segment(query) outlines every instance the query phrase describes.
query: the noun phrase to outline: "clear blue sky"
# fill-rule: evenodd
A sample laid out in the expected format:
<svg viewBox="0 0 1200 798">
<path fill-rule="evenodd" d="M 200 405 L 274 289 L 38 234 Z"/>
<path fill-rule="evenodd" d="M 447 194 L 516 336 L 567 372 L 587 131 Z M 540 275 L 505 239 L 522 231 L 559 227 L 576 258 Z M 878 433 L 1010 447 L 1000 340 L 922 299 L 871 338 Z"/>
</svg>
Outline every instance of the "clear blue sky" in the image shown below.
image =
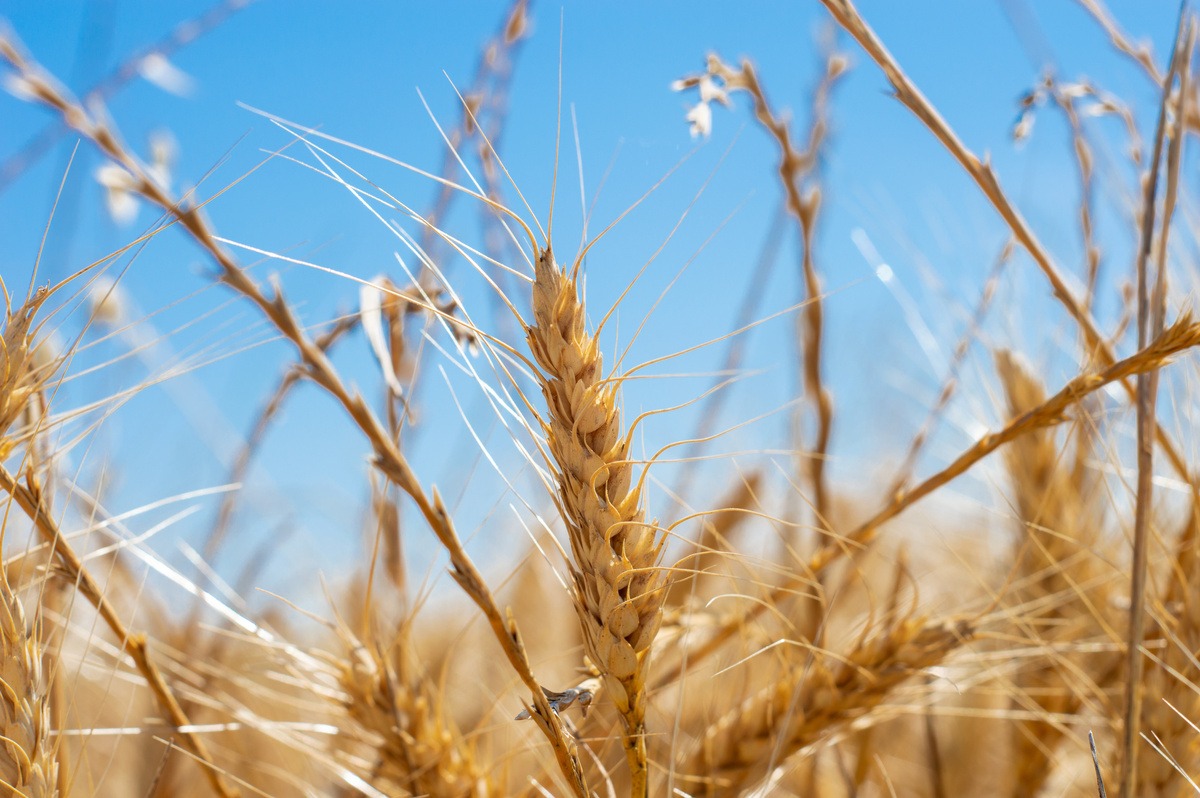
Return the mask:
<svg viewBox="0 0 1200 798">
<path fill-rule="evenodd" d="M 682 117 L 694 98 L 669 91 L 672 80 L 702 69 L 706 52 L 753 59 L 773 103 L 791 111 L 803 132 L 820 61 L 816 40 L 829 18 L 817 2 L 730 4 L 537 2 L 532 5 L 533 33 L 517 54 L 501 154 L 541 220 L 548 208 L 561 44 L 564 132 L 556 248 L 570 254 L 579 236 L 580 198 L 570 116 L 576 118 L 588 202 L 612 162 L 592 220 L 594 233 L 690 153 L 675 175 L 588 259 L 588 288 L 594 314 L 612 302 L 710 179 L 681 229 L 621 310 L 618 331 L 623 345 L 666 284 L 719 225 L 723 225 L 651 316 L 629 362 L 677 351 L 728 331 L 779 201 L 773 144 L 751 120 L 745 98 L 716 113 L 714 135 L 697 148 Z M 827 376 L 837 398 L 833 472 L 844 486 L 877 475 L 881 453 L 900 453 L 936 393 L 942 369 L 1006 231 L 947 153 L 888 93 L 880 71 L 843 35 L 854 68 L 834 97 L 818 263 L 828 289 Z M 224 188 L 289 137 L 238 104 L 251 105 L 437 172 L 443 147 L 417 91 L 444 125 L 458 118 L 452 87 L 469 85 L 483 43 L 501 23 L 506 3 L 366 3 L 259 0 L 171 58 L 195 86 L 182 98 L 137 79 L 112 96 L 107 107 L 133 148 L 146 155 L 152 131 L 168 129 L 180 147 L 174 187 L 203 181 L 201 198 Z M 184 236 L 170 232 L 151 242 L 122 279 L 143 341 L 170 334 L 165 341 L 63 389 L 63 410 L 159 372 L 177 356 L 221 360 L 132 399 L 71 454 L 69 465 L 93 481 L 108 467 L 117 510 L 222 481 L 229 453 L 291 353 L 270 339 L 253 309 L 210 284 L 211 267 Z M 1088 78 L 1128 102 L 1149 138 L 1158 92 L 1141 71 L 1112 50 L 1100 28 L 1069 0 L 972 0 L 958 3 L 874 1 L 859 7 L 907 71 L 975 152 L 990 152 L 1004 186 L 1066 269 L 1079 273 L 1075 170 L 1062 120 L 1044 109 L 1030 141 L 1018 148 L 1009 140 L 1019 97 L 1035 83 L 1049 58 L 1062 79 Z M 238 524 L 241 554 L 287 525 L 298 526 L 290 569 L 331 569 L 357 546 L 367 450 L 328 401 L 310 389 L 296 398 L 263 453 Z M 268 250 L 282 251 L 366 278 L 394 269 L 395 239 L 335 185 L 280 159 L 266 165 L 208 207 L 220 235 Z M 33 55 L 77 92 L 209 5 L 201 2 L 1 2 L 0 11 Z M 481 539 L 515 529 L 502 484 L 482 462 L 436 372 L 419 411 L 428 428 L 411 441 L 418 472 L 455 502 L 463 531 Z M 41 268 L 43 279 L 61 276 L 128 241 L 154 220 L 145 208 L 127 227 L 108 219 L 94 173 L 101 164 L 85 144 L 77 154 Z M 1056 383 L 1070 370 L 1072 335 L 1028 261 L 1017 259 L 987 330 L 988 343 L 1022 348 Z M 25 285 L 73 139 L 67 137 L 0 193 L 0 271 L 11 288 Z M 1098 220 L 1106 258 L 1097 313 L 1114 318 L 1118 285 L 1127 278 L 1132 246 L 1122 204 L 1130 184 L 1118 123 L 1091 120 L 1102 183 Z M 782 407 L 795 392 L 791 322 L 787 317 L 754 331 L 746 367 L 762 373 L 737 388 L 723 420 L 727 425 Z M 355 305 L 358 287 L 334 277 L 279 263 L 255 267 L 258 275 L 277 270 L 307 321 L 316 322 Z M 1113 2 L 1114 15 L 1135 38 L 1148 40 L 1161 64 L 1175 28 L 1175 3 Z M 857 229 L 879 250 L 941 349 L 925 351 L 895 296 L 882 285 L 851 237 Z M 6 159 L 46 124 L 47 114 L 4 95 L 0 100 L 0 159 Z M 978 383 L 932 452 L 930 464 L 969 442 L 970 424 L 995 424 L 995 411 Z M 760 318 L 790 306 L 799 298 L 791 231 L 777 268 L 761 292 Z M 673 404 L 695 394 L 706 378 L 631 383 L 626 398 L 632 411 Z M 435 192 L 429 182 L 357 156 L 352 161 L 396 196 L 423 210 Z M 716 450 L 785 448 L 787 412 L 728 437 Z M 365 341 L 357 335 L 342 347 L 337 362 L 365 392 L 379 391 Z M 511 454 L 470 382 L 451 376 L 455 391 L 502 458 Z M 686 412 L 646 426 L 646 450 L 687 435 L 694 416 Z M 719 362 L 720 347 L 657 369 L 656 373 L 706 371 Z M 79 362 L 99 362 L 129 350 L 129 337 L 89 348 Z M 195 542 L 215 506 L 210 499 L 180 530 Z M 465 237 L 477 236 L 477 215 L 468 207 L 450 220 Z M 484 291 L 460 263 L 450 267 L 469 299 Z M 969 374 L 989 371 L 987 354 L 977 350 Z M 414 522 L 413 546 L 428 538 Z"/>
</svg>

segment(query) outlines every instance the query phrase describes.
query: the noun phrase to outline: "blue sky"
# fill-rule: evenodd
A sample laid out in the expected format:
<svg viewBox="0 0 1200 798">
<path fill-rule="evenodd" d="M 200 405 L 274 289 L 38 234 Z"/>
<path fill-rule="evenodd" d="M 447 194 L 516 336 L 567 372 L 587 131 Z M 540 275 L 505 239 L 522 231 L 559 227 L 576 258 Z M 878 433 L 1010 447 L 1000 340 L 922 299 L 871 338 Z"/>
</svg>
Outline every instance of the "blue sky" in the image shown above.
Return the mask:
<svg viewBox="0 0 1200 798">
<path fill-rule="evenodd" d="M 747 285 L 779 202 L 773 144 L 752 121 L 745 98 L 716 112 L 713 136 L 699 144 L 690 138 L 683 116 L 694 97 L 670 92 L 671 81 L 702 69 L 706 52 L 753 59 L 772 102 L 792 112 L 798 136 L 808 124 L 809 96 L 822 66 L 817 41 L 829 18 L 817 2 L 729 4 L 543 2 L 532 6 L 533 33 L 518 52 L 500 155 L 542 221 L 549 205 L 560 65 L 565 112 L 555 240 L 561 255 L 574 251 L 582 212 L 571 120 L 576 119 L 587 203 L 604 178 L 590 227 L 595 233 L 676 166 L 670 179 L 591 253 L 587 266 L 589 301 L 598 319 L 687 210 L 686 220 L 622 306 L 611 332 L 623 345 L 682 265 L 691 264 L 650 316 L 628 362 L 661 356 L 725 334 L 746 291 L 761 295 L 755 315 L 764 318 L 798 301 L 793 232 L 766 285 Z M 827 378 L 837 399 L 832 472 L 849 491 L 878 482 L 919 425 L 1006 231 L 950 156 L 887 92 L 882 74 L 844 35 L 840 38 L 854 66 L 834 95 L 830 144 L 822 166 L 823 208 L 817 258 L 827 297 Z M 420 99 L 445 126 L 459 115 L 453 85 L 469 85 L 482 45 L 501 23 L 504 3 L 347 3 L 259 0 L 171 58 L 194 84 L 185 97 L 135 79 L 106 104 L 130 145 L 145 156 L 152 132 L 167 129 L 179 145 L 173 180 L 207 197 L 235 181 L 289 137 L 244 106 L 259 108 L 435 172 L 444 147 Z M 165 335 L 162 341 L 63 389 L 68 407 L 162 372 L 173 359 L 191 354 L 215 362 L 129 400 L 71 454 L 69 466 L 94 483 L 104 472 L 118 510 L 223 481 L 229 454 L 290 356 L 246 304 L 211 286 L 211 267 L 184 236 L 170 232 L 153 240 L 122 277 L 135 332 L 86 349 L 79 363 L 100 362 Z M 1018 148 L 1009 137 L 1019 98 L 1041 76 L 1048 57 L 1063 80 L 1087 78 L 1128 102 L 1148 139 L 1156 110 L 1157 89 L 1136 66 L 1112 50 L 1100 28 L 1073 1 L 975 0 L 966 3 L 862 1 L 859 9 L 971 149 L 990 153 L 1002 183 L 1067 272 L 1079 274 L 1078 190 L 1065 127 L 1058 115 L 1043 109 L 1031 139 Z M 270 438 L 251 481 L 227 574 L 255 542 L 294 528 L 292 568 L 320 570 L 357 553 L 367 450 L 330 402 L 311 389 L 299 394 Z M 338 187 L 293 163 L 277 159 L 258 169 L 207 208 L 224 237 L 367 277 L 395 270 L 396 240 Z M 0 11 L 33 55 L 77 92 L 209 5 L 195 2 L 4 2 Z M 504 464 L 516 462 L 477 391 L 448 368 L 448 380 L 431 372 L 411 450 L 418 472 L 454 501 L 461 529 L 484 551 L 498 526 L 515 530 L 505 491 L 459 420 L 447 382 Z M 713 452 L 786 449 L 787 403 L 796 394 L 792 324 L 787 316 L 753 331 L 744 378 L 725 409 L 724 425 L 776 412 L 719 442 Z M 983 336 L 988 344 L 1021 349 L 1056 384 L 1074 368 L 1073 333 L 1026 258 L 1015 260 Z M 100 163 L 85 144 L 75 158 L 41 266 L 42 279 L 62 276 L 125 243 L 154 221 L 146 208 L 127 226 L 108 218 L 94 174 Z M 74 140 L 68 136 L 0 193 L 0 270 L 9 286 L 24 286 Z M 1132 182 L 1118 122 L 1088 121 L 1097 151 L 1099 236 L 1106 256 L 1096 314 L 1111 323 L 1132 262 L 1126 199 Z M 328 275 L 279 263 L 255 266 L 256 276 L 277 270 L 306 320 L 314 323 L 355 307 L 357 286 Z M 969 389 L 924 463 L 935 466 L 998 417 L 986 392 L 987 352 L 979 347 L 967 368 Z M 1111 6 L 1123 29 L 1150 43 L 1161 65 L 1174 31 L 1176 4 L 1123 2 Z M 630 414 L 683 401 L 708 385 L 708 377 L 631 382 L 625 393 Z M 429 182 L 387 164 L 338 150 L 387 190 L 421 210 L 436 192 Z M 44 111 L 1 96 L 0 159 L 6 159 L 47 123 Z M 366 343 L 357 335 L 338 350 L 337 363 L 369 395 L 380 390 Z M 690 434 L 696 412 L 686 410 L 646 425 L 646 452 Z M 857 241 L 869 241 L 892 270 L 919 323 L 878 279 Z M 720 345 L 653 370 L 659 374 L 708 372 L 721 361 Z M 705 472 L 697 487 L 718 490 L 748 458 L 730 455 Z M 484 287 L 461 263 L 446 265 L 468 299 L 487 307 Z M 446 227 L 478 241 L 478 211 L 462 202 Z M 199 541 L 214 504 L 177 527 L 184 539 Z M 429 545 L 414 522 L 413 547 Z M 927 326 L 935 346 L 921 344 L 920 325 Z"/>
</svg>

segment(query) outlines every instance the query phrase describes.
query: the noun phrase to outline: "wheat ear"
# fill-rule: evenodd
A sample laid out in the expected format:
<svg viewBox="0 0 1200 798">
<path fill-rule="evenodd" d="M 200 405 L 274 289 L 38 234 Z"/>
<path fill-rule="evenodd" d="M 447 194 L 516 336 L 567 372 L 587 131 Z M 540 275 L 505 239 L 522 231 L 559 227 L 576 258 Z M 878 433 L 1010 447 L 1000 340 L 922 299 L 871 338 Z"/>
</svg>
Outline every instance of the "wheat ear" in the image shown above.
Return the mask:
<svg viewBox="0 0 1200 798">
<path fill-rule="evenodd" d="M 902 618 L 842 655 L 816 654 L 808 665 L 797 665 L 793 672 L 755 694 L 714 723 L 704 735 L 698 748 L 678 771 L 704 779 L 703 789 L 708 795 L 735 796 L 765 776 L 771 764 L 780 764 L 794 753 L 818 741 L 879 705 L 896 687 L 920 671 L 938 664 L 973 633 L 969 622 L 927 623 L 920 618 Z"/>
<path fill-rule="evenodd" d="M 349 649 L 349 655 L 339 663 L 339 681 L 345 693 L 347 713 L 372 737 L 377 761 L 372 770 L 374 786 L 389 795 L 426 795 L 436 798 L 485 798 L 498 794 L 498 789 L 475 759 L 473 750 L 458 730 L 443 717 L 439 696 L 422 674 L 410 673 L 408 630 L 403 630 L 390 655 L 375 644 L 359 641 L 345 628 L 339 631 Z"/>
<path fill-rule="evenodd" d="M 3 731 L 3 740 L 0 746 L 0 784 L 23 798 L 51 798 L 57 795 L 57 762 L 54 749 L 49 743 L 50 711 L 47 685 L 42 675 L 39 625 L 35 624 L 32 632 L 28 631 L 22 605 L 10 586 L 4 569 L 0 569 L 0 677 L 0 721 Z"/>
<path fill-rule="evenodd" d="M 605 380 L 597 340 L 587 331 L 583 304 L 574 278 L 557 266 L 549 246 L 540 252 L 535 269 L 532 304 L 534 324 L 527 327 L 528 344 L 542 371 L 539 378 L 549 411 L 542 423 L 558 488 L 557 502 L 568 531 L 573 560 L 574 593 L 587 653 L 603 675 L 605 686 L 623 720 L 624 744 L 631 771 L 633 795 L 647 795 L 647 761 L 644 734 L 647 658 L 650 645 L 661 624 L 663 597 L 659 562 L 663 540 L 655 524 L 645 521 L 640 485 L 635 481 L 628 433 L 623 433 L 616 397 L 618 381 Z"/>
</svg>

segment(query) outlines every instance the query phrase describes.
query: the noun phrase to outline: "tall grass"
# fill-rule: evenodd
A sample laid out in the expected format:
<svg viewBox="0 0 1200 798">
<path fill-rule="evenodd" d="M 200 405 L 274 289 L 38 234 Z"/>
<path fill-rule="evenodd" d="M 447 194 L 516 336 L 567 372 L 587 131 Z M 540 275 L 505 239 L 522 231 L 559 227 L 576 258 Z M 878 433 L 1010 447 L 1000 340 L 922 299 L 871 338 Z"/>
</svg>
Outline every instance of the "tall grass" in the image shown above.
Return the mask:
<svg viewBox="0 0 1200 798">
<path fill-rule="evenodd" d="M 744 337 L 769 317 L 718 330 L 698 311 L 695 341 L 731 345 L 713 388 L 687 397 L 698 423 L 693 435 L 657 441 L 646 428 L 669 407 L 638 413 L 625 397 L 651 368 L 690 352 L 632 365 L 614 328 L 618 306 L 644 287 L 628 274 L 616 306 L 593 303 L 583 273 L 624 214 L 559 261 L 551 215 L 537 218 L 499 152 L 512 66 L 532 28 L 527 3 L 517 0 L 487 43 L 456 123 L 441 128 L 447 155 L 438 175 L 308 126 L 263 113 L 281 138 L 266 158 L 309 170 L 383 224 L 405 251 L 394 274 L 369 280 L 338 272 L 357 310 L 313 324 L 279 278 L 262 278 L 249 259 L 314 266 L 300 257 L 221 237 L 219 202 L 171 190 L 162 163 L 139 158 L 95 100 L 75 96 L 8 32 L 0 37 L 10 101 L 37 105 L 99 155 L 113 208 L 141 201 L 162 216 L 144 236 L 51 286 L 6 275 L 0 358 L 0 490 L 5 495 L 0 582 L 0 777 L 8 795 L 352 795 L 385 796 L 618 795 L 1183 795 L 1200 791 L 1200 713 L 1200 484 L 1193 468 L 1191 371 L 1200 334 L 1185 287 L 1194 277 L 1177 239 L 1191 238 L 1185 149 L 1196 129 L 1195 18 L 1185 6 L 1166 66 L 1133 45 L 1098 2 L 1081 3 L 1117 48 L 1162 89 L 1156 125 L 1143 135 L 1127 105 L 1096 87 L 1043 78 L 1022 101 L 1014 135 L 1028 137 L 1034 114 L 1063 113 L 1082 197 L 1073 215 L 1086 256 L 1079 276 L 1053 257 L 989 163 L 965 144 L 849 0 L 821 0 L 846 40 L 828 39 L 807 129 L 799 135 L 769 91 L 774 75 L 708 53 L 704 71 L 680 78 L 693 134 L 706 135 L 747 96 L 750 114 L 779 154 L 761 182 L 780 194 L 799 247 L 800 302 L 783 314 L 795 323 L 796 413 L 783 457 L 765 449 L 696 466 L 712 437 Z M 344 577 L 255 604 L 245 599 L 280 544 L 258 552 L 230 545 L 233 516 L 257 513 L 237 490 L 225 491 L 205 542 L 186 570 L 154 549 L 155 529 L 130 529 L 141 508 L 118 511 L 76 469 L 111 413 L 171 374 L 131 380 L 84 407 L 67 405 L 72 382 L 125 360 L 85 365 L 105 326 L 136 325 L 115 262 L 127 252 L 168 234 L 189 238 L 220 284 L 288 354 L 231 464 L 230 484 L 247 481 L 266 436 L 297 387 L 317 388 L 340 432 L 368 457 L 361 557 Z M 872 453 L 900 463 L 894 473 L 844 485 L 828 467 L 854 418 L 836 404 L 826 377 L 832 341 L 819 237 L 837 85 L 855 58 L 834 45 L 854 46 L 966 176 L 1011 235 L 968 321 L 934 401 L 906 451 Z M 1076 372 L 1061 380 L 1039 372 L 1015 342 L 982 335 L 985 315 L 1006 311 L 995 284 L 1023 257 L 1069 321 Z M 479 547 L 458 521 L 474 482 L 434 485 L 412 456 L 413 436 L 464 427 L 508 488 L 515 513 L 488 516 L 499 550 Z M 1116 323 L 1102 319 L 1097 191 L 1129 196 L 1140 244 Z M 947 421 L 968 368 L 986 376 L 998 418 L 950 454 L 925 452 L 934 427 Z M 1093 166 L 1092 116 L 1124 119 L 1137 186 L 1104 185 Z M 363 162 L 417 173 L 439 191 L 425 212 L 370 173 Z M 439 369 L 459 371 L 481 401 L 456 408 L 424 400 L 423 386 Z M 992 467 L 990 503 L 969 514 L 955 511 L 951 487 Z M 375 375 L 366 394 L 334 352 L 360 332 Z M 432 539 L 453 585 L 437 587 L 410 562 L 417 538 Z M 485 239 L 478 247 L 454 226 L 456 202 L 481 212 Z M 246 556 L 246 576 L 236 586 L 210 567 L 227 550 Z M 495 455 L 484 426 L 500 426 L 520 465 Z M 163 58 L 195 37 L 194 26 L 148 53 Z M 82 318 L 76 338 L 58 345 L 49 332 Z M 239 4 L 225 4 L 196 24 L 216 26 Z M 657 481 L 675 458 L 678 485 Z M 318 611 L 288 601 L 320 594 Z M 889 387 L 866 378 L 882 404 Z"/>
</svg>

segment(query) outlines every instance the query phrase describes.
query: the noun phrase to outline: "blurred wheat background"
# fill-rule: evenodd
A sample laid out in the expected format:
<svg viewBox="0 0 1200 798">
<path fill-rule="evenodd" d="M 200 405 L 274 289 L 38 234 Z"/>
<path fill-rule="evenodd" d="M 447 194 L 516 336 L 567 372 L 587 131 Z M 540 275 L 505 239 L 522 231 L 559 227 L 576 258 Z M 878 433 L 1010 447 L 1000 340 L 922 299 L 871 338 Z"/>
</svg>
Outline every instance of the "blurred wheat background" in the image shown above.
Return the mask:
<svg viewBox="0 0 1200 798">
<path fill-rule="evenodd" d="M 811 2 L 784 9 L 463 2 L 440 5 L 96 2 L 84 4 L 5 3 L 0 31 L 0 270 L 6 303 L 0 339 L 0 793 L 17 796 L 1182 796 L 1200 790 L 1200 476 L 1196 472 L 1195 170 L 1197 18 L 1190 7 L 1091 0 L 968 4 Z"/>
</svg>

